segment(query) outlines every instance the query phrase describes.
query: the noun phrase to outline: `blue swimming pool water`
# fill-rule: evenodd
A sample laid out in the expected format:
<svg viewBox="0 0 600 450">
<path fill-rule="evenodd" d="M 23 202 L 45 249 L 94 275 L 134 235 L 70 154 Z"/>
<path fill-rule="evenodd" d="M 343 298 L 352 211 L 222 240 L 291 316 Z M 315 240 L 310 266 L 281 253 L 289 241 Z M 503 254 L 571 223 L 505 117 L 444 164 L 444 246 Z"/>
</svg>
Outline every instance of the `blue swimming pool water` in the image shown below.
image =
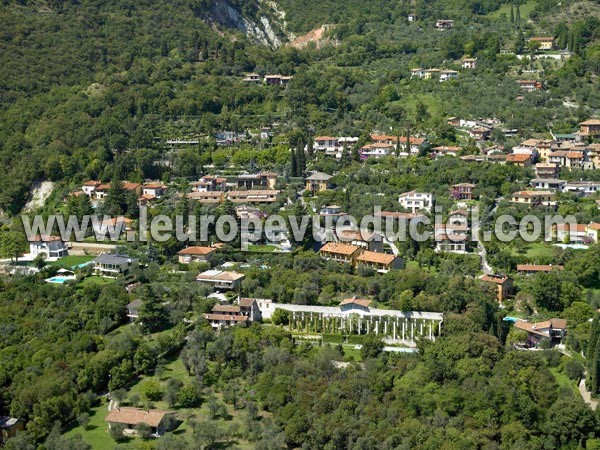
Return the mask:
<svg viewBox="0 0 600 450">
<path fill-rule="evenodd" d="M 504 321 L 511 322 L 513 323 L 518 321 L 522 319 L 508 316 L 503 318 Z"/>
<path fill-rule="evenodd" d="M 93 261 L 89 261 L 84 263 L 72 266 L 71 269 L 73 269 L 73 270 L 82 268 L 92 264 L 94 264 L 94 262 Z"/>
<path fill-rule="evenodd" d="M 57 276 L 45 280 L 51 283 L 62 284 L 68 281 L 73 279 L 73 278 Z"/>
</svg>

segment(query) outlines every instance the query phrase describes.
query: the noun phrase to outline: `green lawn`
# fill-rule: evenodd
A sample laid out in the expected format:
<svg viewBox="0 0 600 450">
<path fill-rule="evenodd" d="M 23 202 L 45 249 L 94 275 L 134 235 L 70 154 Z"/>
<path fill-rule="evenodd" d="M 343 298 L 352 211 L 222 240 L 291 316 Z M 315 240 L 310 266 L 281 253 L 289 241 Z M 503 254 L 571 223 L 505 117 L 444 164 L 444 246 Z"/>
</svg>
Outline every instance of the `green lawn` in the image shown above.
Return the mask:
<svg viewBox="0 0 600 450">
<path fill-rule="evenodd" d="M 525 4 L 521 4 L 519 8 L 521 20 L 525 21 L 529 19 L 529 15 L 534 8 L 535 8 L 536 2 L 535 0 L 528 0 Z M 489 13 L 488 16 L 492 18 L 499 18 L 504 13 L 509 20 L 510 18 L 510 14 L 511 4 L 504 4 L 497 10 Z M 515 6 L 514 11 L 516 17 L 516 8 Z"/>
<path fill-rule="evenodd" d="M 120 449 L 149 449 L 148 444 L 138 438 L 131 438 L 128 443 L 116 444 L 110 436 L 104 419 L 108 412 L 107 403 L 103 403 L 100 407 L 93 408 L 90 412 L 90 423 L 87 429 L 78 426 L 68 431 L 65 435 L 70 436 L 80 434 L 86 442 L 92 446 L 93 450 Z M 164 387 L 168 379 L 175 378 L 186 384 L 193 382 L 193 378 L 188 375 L 180 357 L 164 365 L 157 375 L 142 376 L 127 390 L 128 395 L 134 392 L 141 395 L 143 381 L 156 380 Z M 211 420 L 206 400 L 206 395 L 203 395 L 203 402 L 201 407 L 192 409 L 178 408 L 170 408 L 166 402 L 162 401 L 153 402 L 153 408 L 165 410 L 175 410 L 181 423 L 174 433 L 180 435 L 189 435 L 191 431 L 188 420 L 205 421 Z M 214 421 L 225 430 L 233 425 L 240 430 L 243 426 L 243 420 L 246 413 L 244 409 L 235 410 L 231 405 L 227 405 L 229 418 L 225 419 L 219 417 Z M 231 447 L 243 449 L 253 449 L 252 443 L 241 440 L 235 440 L 218 447 L 227 448 Z M 223 402 L 221 393 L 215 393 L 216 397 Z M 261 411 L 260 416 L 264 417 L 269 414 Z M 123 405 L 128 406 L 126 400 Z"/>
<path fill-rule="evenodd" d="M 248 251 L 255 252 L 264 253 L 268 253 L 273 252 L 279 250 L 279 248 L 275 246 L 271 245 L 248 245 Z"/>
<path fill-rule="evenodd" d="M 103 403 L 99 406 L 91 409 L 89 413 L 90 417 L 90 421 L 88 426 L 85 430 L 81 425 L 74 428 L 65 433 L 65 436 L 71 437 L 78 433 L 83 437 L 84 441 L 91 445 L 94 450 L 101 450 L 119 448 L 126 448 L 128 444 L 121 444 L 117 445 L 115 441 L 110 436 L 107 425 L 104 419 L 108 413 L 107 403 Z"/>
<path fill-rule="evenodd" d="M 73 266 L 74 266 L 88 262 L 94 259 L 94 256 L 84 255 L 82 256 L 68 256 L 61 258 L 57 261 L 49 262 L 48 265 L 59 267 L 71 270 Z"/>
<path fill-rule="evenodd" d="M 111 279 L 93 275 L 86 278 L 77 286 L 82 287 L 83 287 L 94 284 L 97 285 L 106 285 L 114 283 L 114 281 L 115 280 Z"/>
<path fill-rule="evenodd" d="M 525 243 L 524 247 L 527 251 L 524 253 L 519 253 L 515 247 L 511 247 L 511 253 L 515 256 L 525 256 L 530 259 L 534 261 L 537 259 L 541 259 L 552 258 L 554 251 L 554 246 L 541 242 L 536 242 L 529 244 L 530 243 Z"/>
</svg>

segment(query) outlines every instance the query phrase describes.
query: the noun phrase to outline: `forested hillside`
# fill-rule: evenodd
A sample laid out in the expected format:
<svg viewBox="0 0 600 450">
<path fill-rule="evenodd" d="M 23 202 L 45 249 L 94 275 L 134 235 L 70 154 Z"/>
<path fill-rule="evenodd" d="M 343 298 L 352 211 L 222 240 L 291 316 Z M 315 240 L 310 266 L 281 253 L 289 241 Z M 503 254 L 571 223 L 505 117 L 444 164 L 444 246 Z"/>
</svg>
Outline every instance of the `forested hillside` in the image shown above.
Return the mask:
<svg viewBox="0 0 600 450">
<path fill-rule="evenodd" d="M 365 128 L 397 126 L 399 120 L 409 119 L 421 130 L 440 135 L 441 118 L 446 115 L 497 116 L 510 126 L 528 127 L 541 132 L 551 127 L 568 132 L 593 108 L 600 107 L 596 77 L 600 67 L 600 47 L 596 42 L 599 25 L 592 3 L 582 3 L 568 21 L 556 25 L 550 19 L 573 5 L 562 3 L 550 7 L 542 0 L 536 2 L 536 21 L 483 14 L 500 6 L 496 3 L 458 4 L 451 2 L 416 3 L 415 10 L 423 20 L 409 25 L 405 16 L 412 8 L 401 2 L 313 2 L 279 2 L 289 32 L 302 32 L 325 23 L 338 24 L 331 32 L 339 45 L 316 51 L 312 46 L 300 51 L 286 47 L 273 51 L 266 46 L 253 44 L 240 31 L 221 26 L 210 15 L 215 2 L 108 2 L 84 1 L 80 3 L 5 1 L 0 11 L 0 157 L 7 174 L 0 181 L 0 208 L 15 215 L 25 203 L 33 180 L 76 181 L 85 178 L 110 179 L 116 163 L 122 178 L 157 177 L 154 163 L 160 158 L 162 130 L 172 118 L 184 119 L 184 129 L 211 136 L 218 129 L 266 125 L 283 118 L 283 131 L 295 129 L 363 133 Z M 542 61 L 547 90 L 515 103 L 519 91 L 513 79 L 527 67 L 513 57 L 501 55 L 501 49 L 523 50 L 525 37 L 539 33 L 555 35 L 576 54 L 563 65 Z M 479 57 L 482 68 L 448 84 L 409 82 L 410 67 L 454 66 L 454 61 L 464 55 Z M 241 74 L 247 71 L 296 75 L 286 92 L 258 86 L 241 86 Z M 275 10 L 249 2 L 229 2 L 254 21 L 263 16 L 282 19 Z M 430 32 L 435 17 L 456 17 L 458 26 L 450 32 Z M 200 150 L 186 161 L 196 167 L 208 157 Z M 579 108 L 560 109 L 562 100 L 574 102 Z M 464 8 L 476 9 L 469 17 L 455 12 Z M 177 167 L 171 175 L 184 175 Z M 124 158 L 136 164 L 121 163 Z"/>
</svg>

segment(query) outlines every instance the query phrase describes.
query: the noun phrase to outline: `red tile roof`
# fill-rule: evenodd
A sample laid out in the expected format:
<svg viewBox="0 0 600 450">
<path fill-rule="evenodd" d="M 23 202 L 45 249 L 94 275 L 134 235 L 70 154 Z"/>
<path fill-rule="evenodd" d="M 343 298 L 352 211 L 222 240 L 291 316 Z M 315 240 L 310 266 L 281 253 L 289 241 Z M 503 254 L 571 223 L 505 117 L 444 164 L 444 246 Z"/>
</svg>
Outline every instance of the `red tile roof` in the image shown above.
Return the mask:
<svg viewBox="0 0 600 450">
<path fill-rule="evenodd" d="M 207 255 L 215 251 L 216 250 L 215 248 L 200 246 L 192 246 L 184 249 L 178 252 L 179 255 L 197 255 L 202 256 Z"/>
<path fill-rule="evenodd" d="M 373 263 L 385 265 L 391 265 L 396 258 L 393 254 L 388 254 L 370 251 L 365 251 L 359 255 L 356 259 L 356 261 L 367 263 Z"/>
<path fill-rule="evenodd" d="M 335 243 L 331 242 L 324 245 L 320 250 L 321 253 L 329 253 L 340 254 L 350 256 L 361 249 L 355 246 L 347 244 Z"/>
<path fill-rule="evenodd" d="M 562 270 L 565 268 L 560 265 L 547 265 L 525 264 L 517 264 L 517 271 L 522 272 L 522 271 L 529 272 L 549 272 L 555 270 Z"/>
<path fill-rule="evenodd" d="M 120 423 L 130 425 L 138 425 L 136 424 L 144 423 L 152 427 L 158 427 L 159 425 L 166 415 L 173 414 L 175 412 L 156 410 L 143 410 L 135 408 L 125 407 L 113 408 L 106 417 L 104 421 L 115 423 Z"/>
<path fill-rule="evenodd" d="M 340 306 L 351 304 L 356 304 L 365 307 L 369 307 L 370 303 L 371 305 L 371 300 L 365 299 L 352 298 L 348 298 L 341 301 L 339 305 Z"/>
</svg>

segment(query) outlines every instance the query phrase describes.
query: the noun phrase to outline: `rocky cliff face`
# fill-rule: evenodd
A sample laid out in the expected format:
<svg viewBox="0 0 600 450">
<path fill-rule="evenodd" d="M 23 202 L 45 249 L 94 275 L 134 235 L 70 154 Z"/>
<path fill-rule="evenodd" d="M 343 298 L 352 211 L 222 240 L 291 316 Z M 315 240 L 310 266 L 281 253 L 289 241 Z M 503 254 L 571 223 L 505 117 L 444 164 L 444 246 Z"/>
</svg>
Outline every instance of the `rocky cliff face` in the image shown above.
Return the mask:
<svg viewBox="0 0 600 450">
<path fill-rule="evenodd" d="M 257 10 L 255 17 L 244 17 L 240 11 L 227 0 L 215 0 L 210 10 L 209 21 L 225 27 L 237 29 L 243 32 L 249 39 L 267 46 L 273 49 L 280 47 L 282 43 L 280 36 L 285 36 L 281 26 L 278 22 L 272 23 L 268 16 L 277 17 L 273 14 L 269 14 L 269 5 L 265 3 L 261 3 Z"/>
</svg>

